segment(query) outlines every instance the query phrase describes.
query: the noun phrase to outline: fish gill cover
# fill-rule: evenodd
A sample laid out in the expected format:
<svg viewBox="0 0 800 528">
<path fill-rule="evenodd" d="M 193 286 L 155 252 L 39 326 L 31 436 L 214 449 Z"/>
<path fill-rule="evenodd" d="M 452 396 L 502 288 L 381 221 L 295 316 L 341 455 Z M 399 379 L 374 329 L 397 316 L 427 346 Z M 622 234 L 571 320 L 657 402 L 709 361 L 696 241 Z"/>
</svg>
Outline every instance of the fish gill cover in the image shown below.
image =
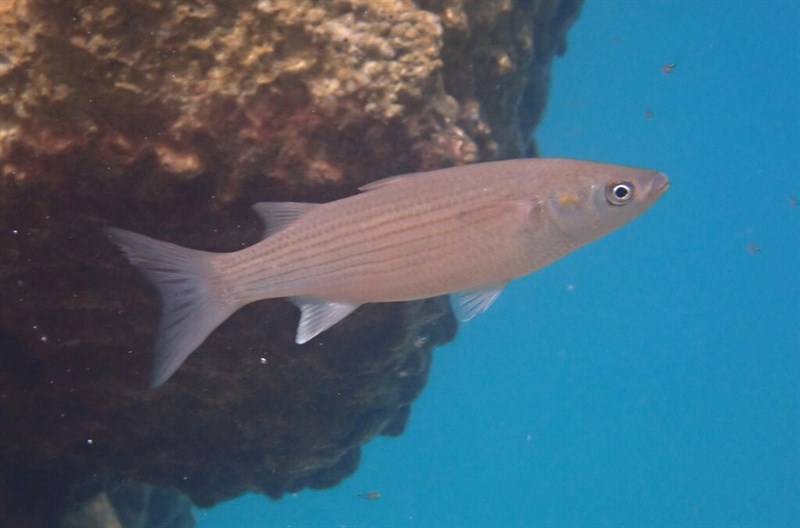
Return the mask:
<svg viewBox="0 0 800 528">
<path fill-rule="evenodd" d="M 552 57 L 565 51 L 565 37 L 581 6 L 577 0 L 419 1 L 404 0 L 315 2 L 302 0 L 212 2 L 11 0 L 0 5 L 0 431 L 0 523 L 4 526 L 82 526 L 92 514 L 130 526 L 193 525 L 186 498 L 203 507 L 255 490 L 277 499 L 286 492 L 334 486 L 357 469 L 361 445 L 377 435 L 401 435 L 414 400 L 425 385 L 433 347 L 453 338 L 457 326 L 444 299 L 369 306 L 328 332 L 317 348 L 299 353 L 293 341 L 297 310 L 283 300 L 248 305 L 224 324 L 167 385 L 154 392 L 147 388 L 151 341 L 158 316 L 158 298 L 104 237 L 101 227 L 114 224 L 200 249 L 230 252 L 257 241 L 261 227 L 249 204 L 262 200 L 326 201 L 350 194 L 362 183 L 393 174 L 535 154 L 531 133 L 543 112 Z"/>
</svg>

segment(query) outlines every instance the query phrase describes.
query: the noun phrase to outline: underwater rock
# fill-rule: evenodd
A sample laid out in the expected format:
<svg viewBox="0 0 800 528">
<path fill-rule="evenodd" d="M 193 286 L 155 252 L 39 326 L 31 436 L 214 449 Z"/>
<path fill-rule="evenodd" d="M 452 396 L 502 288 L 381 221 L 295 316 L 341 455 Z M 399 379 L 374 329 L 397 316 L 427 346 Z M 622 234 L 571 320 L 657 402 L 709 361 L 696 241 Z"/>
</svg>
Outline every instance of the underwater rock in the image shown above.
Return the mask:
<svg viewBox="0 0 800 528">
<path fill-rule="evenodd" d="M 90 499 L 73 510 L 66 513 L 62 522 L 62 528 L 123 528 L 106 493 L 101 492 Z"/>
<path fill-rule="evenodd" d="M 73 490 L 72 506 L 62 517 L 61 528 L 192 528 L 195 524 L 190 501 L 176 490 L 168 488 L 161 488 L 129 481 L 117 481 L 106 478 L 98 478 L 82 484 Z"/>
<path fill-rule="evenodd" d="M 114 225 L 200 249 L 229 252 L 257 241 L 262 227 L 248 205 L 259 200 L 329 201 L 352 193 L 362 183 L 394 174 L 535 153 L 532 132 L 543 112 L 552 58 L 565 50 L 565 34 L 579 12 L 581 0 L 353 0 L 113 1 L 9 0 L 0 4 L 0 431 L 0 526 L 57 526 L 71 515 L 110 512 L 126 527 L 110 485 L 78 500 L 76 491 L 101 474 L 121 482 L 179 490 L 194 503 L 205 507 L 252 490 L 276 498 L 287 492 L 332 487 L 357 469 L 361 445 L 377 435 L 402 435 L 412 404 L 426 383 L 433 347 L 452 339 L 457 326 L 445 299 L 365 306 L 304 348 L 292 343 L 299 312 L 282 299 L 246 306 L 222 325 L 163 388 L 153 391 L 145 388 L 159 304 L 154 292 L 102 235 L 101 226 Z M 178 492 L 158 499 L 183 504 Z"/>
</svg>

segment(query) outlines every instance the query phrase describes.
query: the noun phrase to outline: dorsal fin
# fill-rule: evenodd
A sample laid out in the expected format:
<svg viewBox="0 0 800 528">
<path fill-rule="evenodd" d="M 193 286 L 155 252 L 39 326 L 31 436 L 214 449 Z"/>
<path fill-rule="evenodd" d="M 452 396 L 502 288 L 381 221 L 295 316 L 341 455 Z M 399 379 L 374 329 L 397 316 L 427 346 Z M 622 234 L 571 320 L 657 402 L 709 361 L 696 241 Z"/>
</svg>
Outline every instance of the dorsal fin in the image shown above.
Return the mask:
<svg viewBox="0 0 800 528">
<path fill-rule="evenodd" d="M 417 173 L 412 173 L 408 174 L 405 174 L 393 176 L 381 179 L 371 182 L 359 187 L 359 191 L 365 192 L 373 190 L 413 177 L 417 175 Z"/>
<path fill-rule="evenodd" d="M 320 204 L 313 203 L 293 202 L 260 202 L 252 205 L 253 210 L 260 216 L 265 225 L 263 237 L 265 238 L 288 226 L 295 221 L 301 216 Z"/>
</svg>

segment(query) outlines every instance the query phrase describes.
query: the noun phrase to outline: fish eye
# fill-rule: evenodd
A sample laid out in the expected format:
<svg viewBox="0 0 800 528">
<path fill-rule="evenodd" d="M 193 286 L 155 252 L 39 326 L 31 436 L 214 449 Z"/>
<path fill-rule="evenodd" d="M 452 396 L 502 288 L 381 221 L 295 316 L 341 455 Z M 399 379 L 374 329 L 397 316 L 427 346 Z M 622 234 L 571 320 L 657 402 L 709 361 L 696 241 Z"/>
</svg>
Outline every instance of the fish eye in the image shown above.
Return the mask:
<svg viewBox="0 0 800 528">
<path fill-rule="evenodd" d="M 609 203 L 613 205 L 626 205 L 633 197 L 633 184 L 625 181 L 617 181 L 609 184 L 606 188 L 606 198 Z"/>
</svg>

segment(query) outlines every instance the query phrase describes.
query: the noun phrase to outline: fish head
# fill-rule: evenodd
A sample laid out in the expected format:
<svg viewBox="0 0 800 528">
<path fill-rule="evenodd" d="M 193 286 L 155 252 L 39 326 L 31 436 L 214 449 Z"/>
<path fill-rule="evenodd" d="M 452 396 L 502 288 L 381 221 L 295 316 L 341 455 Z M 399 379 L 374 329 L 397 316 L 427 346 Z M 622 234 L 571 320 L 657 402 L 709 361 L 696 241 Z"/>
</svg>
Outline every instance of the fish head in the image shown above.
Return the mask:
<svg viewBox="0 0 800 528">
<path fill-rule="evenodd" d="M 597 239 L 625 225 L 645 212 L 668 190 L 670 183 L 666 175 L 658 171 L 592 163 L 582 163 L 573 170 L 562 174 L 553 182 L 547 202 L 549 214 L 558 231 L 573 242 L 581 245 Z"/>
</svg>

